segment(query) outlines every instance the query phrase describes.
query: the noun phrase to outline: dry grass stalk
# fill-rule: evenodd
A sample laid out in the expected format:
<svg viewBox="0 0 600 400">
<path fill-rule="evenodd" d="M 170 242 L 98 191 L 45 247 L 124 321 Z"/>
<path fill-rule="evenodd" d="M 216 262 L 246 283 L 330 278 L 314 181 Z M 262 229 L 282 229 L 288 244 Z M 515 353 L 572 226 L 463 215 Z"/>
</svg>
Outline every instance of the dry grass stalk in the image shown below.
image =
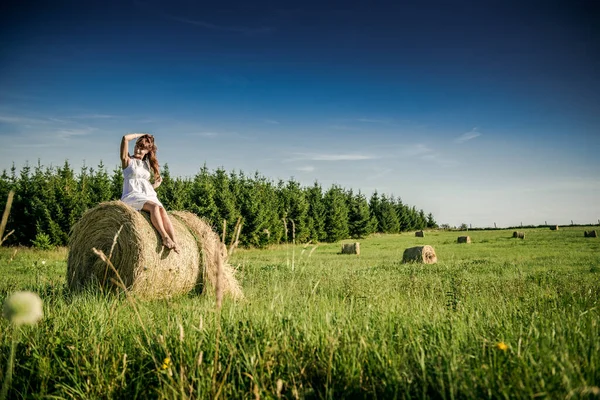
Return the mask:
<svg viewBox="0 0 600 400">
<path fill-rule="evenodd" d="M 5 229 L 8 221 L 8 217 L 11 209 L 14 196 L 14 192 L 12 189 L 8 194 L 7 201 L 0 224 L 0 247 L 4 241 L 14 232 L 14 230 L 10 231 L 5 237 L 4 235 Z"/>
<path fill-rule="evenodd" d="M 239 243 L 239 237 L 241 230 L 242 221 L 242 217 L 240 216 L 237 221 L 233 231 L 234 235 L 232 236 L 232 240 L 231 240 L 228 252 L 229 255 L 232 255 L 235 249 Z"/>
<path fill-rule="evenodd" d="M 418 246 L 410 248 L 405 249 L 403 256 L 403 263 L 411 262 L 415 262 L 428 264 L 432 264 L 437 263 L 437 257 L 435 251 L 433 247 L 428 245 L 423 246 Z"/>
<path fill-rule="evenodd" d="M 517 238 L 524 239 L 525 235 L 525 233 L 523 232 L 514 231 L 513 234 L 512 238 Z"/>
<path fill-rule="evenodd" d="M 360 245 L 359 241 L 354 243 L 350 243 L 342 244 L 341 254 L 353 254 L 360 255 Z"/>
<path fill-rule="evenodd" d="M 295 223 L 293 219 L 289 219 L 292 224 L 292 263 L 291 270 L 294 271 L 295 267 Z"/>
<path fill-rule="evenodd" d="M 416 231 L 415 233 L 415 237 L 424 237 L 424 233 L 421 229 L 421 231 Z"/>
<path fill-rule="evenodd" d="M 459 236 L 457 240 L 457 243 L 471 243 L 471 239 L 470 236 Z"/>
<path fill-rule="evenodd" d="M 93 284 L 114 287 L 115 272 L 111 271 L 106 272 L 106 263 L 95 255 L 91 250 L 91 247 L 112 255 L 111 261 L 128 291 L 142 298 L 163 298 L 188 292 L 197 287 L 204 287 L 206 282 L 215 287 L 218 260 L 223 257 L 220 239 L 208 224 L 193 214 L 185 212 L 171 212 L 170 215 L 180 249 L 179 254 L 163 247 L 160 237 L 152 225 L 147 213 L 139 212 L 119 201 L 105 202 L 86 212 L 73 228 L 69 242 L 69 251 L 67 267 L 67 281 L 70 288 L 77 289 Z M 225 269 L 229 268 L 231 295 L 235 297 L 241 297 L 241 290 L 233 275 L 233 268 L 225 266 Z M 224 293 L 228 292 L 224 284 Z"/>
<path fill-rule="evenodd" d="M 225 218 L 223 221 L 222 238 L 222 243 L 226 243 L 226 233 L 227 221 Z"/>
</svg>

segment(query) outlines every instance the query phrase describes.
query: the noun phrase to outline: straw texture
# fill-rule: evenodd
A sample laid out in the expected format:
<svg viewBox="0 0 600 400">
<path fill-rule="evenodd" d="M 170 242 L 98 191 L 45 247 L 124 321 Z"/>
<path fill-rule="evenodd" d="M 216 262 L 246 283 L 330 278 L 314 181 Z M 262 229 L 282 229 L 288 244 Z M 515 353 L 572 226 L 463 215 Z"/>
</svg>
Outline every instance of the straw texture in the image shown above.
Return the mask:
<svg viewBox="0 0 600 400">
<path fill-rule="evenodd" d="M 92 285 L 115 288 L 114 282 L 119 280 L 105 262 L 92 252 L 92 247 L 103 251 L 111 261 L 128 290 L 142 298 L 164 298 L 190 292 L 193 288 L 202 291 L 206 283 L 214 285 L 214 281 L 209 278 L 215 274 L 216 264 L 220 260 L 232 279 L 233 297 L 241 297 L 241 290 L 233 275 L 233 268 L 226 263 L 221 252 L 220 242 L 214 243 L 212 236 L 217 237 L 208 224 L 193 214 L 181 212 L 169 212 L 180 250 L 179 254 L 164 247 L 158 233 L 151 223 L 149 213 L 139 212 L 120 201 L 112 201 L 101 204 L 87 211 L 75 225 L 72 230 L 69 242 L 69 253 L 67 267 L 67 280 L 70 288 L 77 289 Z"/>
</svg>

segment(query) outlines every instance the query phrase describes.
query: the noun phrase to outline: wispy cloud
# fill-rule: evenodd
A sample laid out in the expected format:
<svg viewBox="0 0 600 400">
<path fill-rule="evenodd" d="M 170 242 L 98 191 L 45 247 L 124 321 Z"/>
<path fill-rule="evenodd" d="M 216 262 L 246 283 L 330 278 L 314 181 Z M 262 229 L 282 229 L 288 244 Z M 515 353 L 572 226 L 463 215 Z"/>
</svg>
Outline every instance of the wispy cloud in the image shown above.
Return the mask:
<svg viewBox="0 0 600 400">
<path fill-rule="evenodd" d="M 13 115 L 0 115 L 0 122 L 18 125 L 19 124 L 47 124 L 51 122 L 50 120 L 46 119 L 35 118 Z"/>
<path fill-rule="evenodd" d="M 303 166 L 296 168 L 296 170 L 304 172 L 311 172 L 315 170 L 315 167 L 313 166 Z"/>
<path fill-rule="evenodd" d="M 357 127 L 356 127 L 345 125 L 333 125 L 329 127 L 331 128 L 331 129 L 347 131 L 356 131 L 361 130 Z"/>
<path fill-rule="evenodd" d="M 216 137 L 220 135 L 218 132 L 210 131 L 207 131 L 203 132 L 198 132 L 193 135 L 199 136 L 206 137 Z"/>
<path fill-rule="evenodd" d="M 409 145 L 403 147 L 400 151 L 401 155 L 408 157 L 422 156 L 427 154 L 431 154 L 435 151 L 426 145 L 419 143 L 415 144 Z"/>
<path fill-rule="evenodd" d="M 482 135 L 479 131 L 478 133 L 477 126 L 470 131 L 463 134 L 455 139 L 455 142 L 460 143 L 462 143 L 466 141 L 471 140 Z"/>
<path fill-rule="evenodd" d="M 357 161 L 375 159 L 380 158 L 372 155 L 362 154 L 334 154 L 312 153 L 296 153 L 295 152 L 296 156 L 294 160 L 300 160 L 323 161 Z"/>
<path fill-rule="evenodd" d="M 364 118 L 358 118 L 357 121 L 359 122 L 366 123 L 385 124 L 392 122 L 390 120 L 382 119 Z"/>
<path fill-rule="evenodd" d="M 82 127 L 84 128 L 64 129 L 60 129 L 56 132 L 58 137 L 59 138 L 63 139 L 67 139 L 72 137 L 89 135 L 90 134 L 96 130 L 98 130 L 96 128 L 88 127 Z"/>
<path fill-rule="evenodd" d="M 273 124 L 278 125 L 281 124 L 277 121 L 272 119 L 264 119 L 263 121 L 268 124 Z"/>
<path fill-rule="evenodd" d="M 107 114 L 99 114 L 93 113 L 95 114 L 84 114 L 75 116 L 71 116 L 67 118 L 74 119 L 115 119 L 120 118 L 119 116 Z"/>
</svg>

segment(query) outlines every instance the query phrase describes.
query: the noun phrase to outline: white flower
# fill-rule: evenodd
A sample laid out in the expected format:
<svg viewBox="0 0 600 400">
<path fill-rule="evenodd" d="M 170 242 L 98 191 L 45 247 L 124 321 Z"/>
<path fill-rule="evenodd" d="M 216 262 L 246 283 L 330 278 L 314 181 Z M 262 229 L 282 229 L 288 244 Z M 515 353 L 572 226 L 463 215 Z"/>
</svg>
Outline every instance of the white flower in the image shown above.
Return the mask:
<svg viewBox="0 0 600 400">
<path fill-rule="evenodd" d="M 5 301 L 3 307 L 3 316 L 16 325 L 35 325 L 43 316 L 43 312 L 42 301 L 38 295 L 32 292 L 24 291 L 19 291 L 11 294 Z"/>
</svg>

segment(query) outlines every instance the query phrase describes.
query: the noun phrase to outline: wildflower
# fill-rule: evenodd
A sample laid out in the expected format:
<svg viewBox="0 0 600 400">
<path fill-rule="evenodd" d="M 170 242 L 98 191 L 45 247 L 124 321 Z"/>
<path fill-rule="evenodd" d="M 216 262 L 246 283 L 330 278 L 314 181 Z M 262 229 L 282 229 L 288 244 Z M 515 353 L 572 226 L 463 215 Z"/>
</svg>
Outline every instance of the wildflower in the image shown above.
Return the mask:
<svg viewBox="0 0 600 400">
<path fill-rule="evenodd" d="M 161 367 L 162 370 L 165 370 L 169 368 L 171 364 L 171 360 L 170 357 L 166 357 L 163 361 L 163 363 Z"/>
<path fill-rule="evenodd" d="M 496 348 L 500 350 L 505 351 L 508 349 L 508 345 L 507 344 L 503 342 L 500 342 L 496 344 Z"/>
<path fill-rule="evenodd" d="M 12 293 L 5 301 L 3 307 L 3 316 L 16 325 L 35 325 L 43 316 L 43 312 L 42 301 L 38 295 L 34 293 L 26 291 L 21 291 Z"/>
</svg>

